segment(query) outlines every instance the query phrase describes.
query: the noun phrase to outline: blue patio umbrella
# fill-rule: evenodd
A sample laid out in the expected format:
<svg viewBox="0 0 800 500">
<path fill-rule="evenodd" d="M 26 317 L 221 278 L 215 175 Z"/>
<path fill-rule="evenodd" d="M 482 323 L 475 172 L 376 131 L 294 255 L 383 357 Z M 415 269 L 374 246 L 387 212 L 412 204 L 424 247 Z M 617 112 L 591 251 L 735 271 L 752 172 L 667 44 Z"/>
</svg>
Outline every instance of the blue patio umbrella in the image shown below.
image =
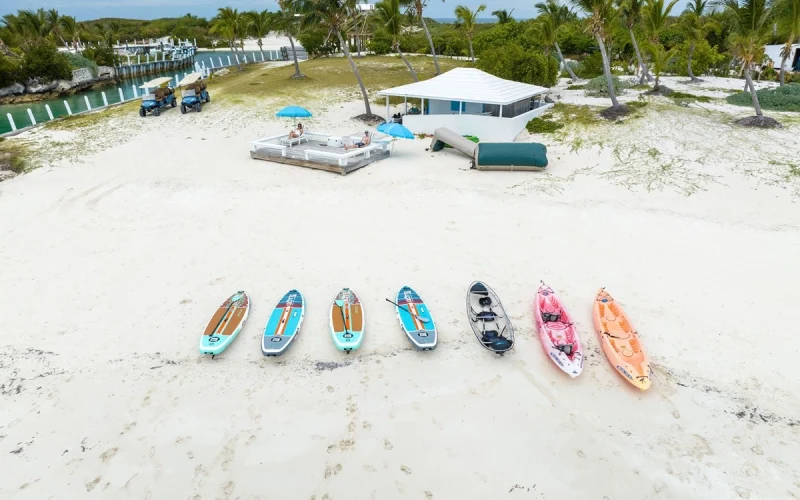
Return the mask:
<svg viewBox="0 0 800 500">
<path fill-rule="evenodd" d="M 380 132 L 390 136 L 408 139 L 414 139 L 414 134 L 408 129 L 402 125 L 397 123 L 383 123 L 376 128 Z"/>
<path fill-rule="evenodd" d="M 287 106 L 279 111 L 276 115 L 277 117 L 292 118 L 308 118 L 312 117 L 312 113 L 306 109 L 302 107 L 298 106 Z"/>
</svg>

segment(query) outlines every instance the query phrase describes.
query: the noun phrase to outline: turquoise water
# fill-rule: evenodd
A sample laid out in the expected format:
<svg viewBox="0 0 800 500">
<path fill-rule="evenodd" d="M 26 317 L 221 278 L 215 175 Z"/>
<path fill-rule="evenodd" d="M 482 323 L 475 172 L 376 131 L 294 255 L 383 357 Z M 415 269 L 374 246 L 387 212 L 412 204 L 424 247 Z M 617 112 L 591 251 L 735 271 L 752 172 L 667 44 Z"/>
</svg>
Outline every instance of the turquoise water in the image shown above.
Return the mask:
<svg viewBox="0 0 800 500">
<path fill-rule="evenodd" d="M 92 110 L 103 106 L 102 92 L 105 92 L 109 105 L 120 102 L 118 87 L 122 89 L 125 100 L 133 98 L 134 94 L 132 86 L 137 86 L 137 91 L 141 96 L 141 91 L 138 86 L 154 78 L 166 76 L 174 77 L 177 73 L 180 79 L 187 73 L 194 71 L 194 68 L 187 67 L 176 71 L 165 72 L 125 79 L 121 83 L 81 93 L 66 97 L 37 102 L 20 104 L 0 105 L 0 134 L 6 133 L 12 130 L 7 114 L 11 114 L 18 129 L 32 125 L 27 110 L 31 110 L 37 123 L 41 123 L 50 120 L 44 104 L 49 104 L 54 117 L 67 116 L 67 112 L 64 100 L 68 103 L 73 114 L 88 110 L 84 97 L 88 98 Z M 231 54 L 231 60 L 235 65 L 235 60 L 230 51 L 220 50 L 212 52 L 201 52 L 195 55 L 195 61 L 200 63 L 204 62 L 209 69 L 213 58 L 215 67 L 219 67 L 220 58 L 224 66 L 228 64 L 227 57 Z M 253 52 L 246 52 L 248 62 L 252 62 Z M 257 59 L 261 59 L 260 53 L 256 53 Z M 265 57 L 269 58 L 269 54 L 265 53 Z"/>
</svg>

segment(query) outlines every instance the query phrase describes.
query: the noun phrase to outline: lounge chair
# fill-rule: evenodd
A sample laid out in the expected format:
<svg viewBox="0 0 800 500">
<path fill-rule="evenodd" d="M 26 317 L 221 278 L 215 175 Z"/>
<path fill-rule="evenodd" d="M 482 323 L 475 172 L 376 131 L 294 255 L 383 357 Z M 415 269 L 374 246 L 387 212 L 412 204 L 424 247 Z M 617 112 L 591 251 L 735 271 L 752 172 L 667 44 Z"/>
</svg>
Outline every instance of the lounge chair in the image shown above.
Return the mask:
<svg viewBox="0 0 800 500">
<path fill-rule="evenodd" d="M 281 144 L 290 146 L 290 147 L 294 145 L 298 145 L 304 142 L 308 143 L 308 138 L 306 134 L 305 129 L 302 134 L 298 137 L 291 137 L 293 138 L 286 137 L 281 139 Z"/>
</svg>

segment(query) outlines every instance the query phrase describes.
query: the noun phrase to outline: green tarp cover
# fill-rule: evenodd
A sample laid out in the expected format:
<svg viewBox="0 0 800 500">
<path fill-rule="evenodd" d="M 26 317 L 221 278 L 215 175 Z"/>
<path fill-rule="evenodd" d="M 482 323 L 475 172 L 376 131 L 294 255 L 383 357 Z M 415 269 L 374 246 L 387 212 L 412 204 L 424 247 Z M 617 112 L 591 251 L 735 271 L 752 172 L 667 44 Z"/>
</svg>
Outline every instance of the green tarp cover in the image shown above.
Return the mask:
<svg viewBox="0 0 800 500">
<path fill-rule="evenodd" d="M 544 168 L 548 165 L 546 145 L 535 143 L 480 143 L 478 147 L 477 164 L 480 166 L 524 166 Z"/>
</svg>

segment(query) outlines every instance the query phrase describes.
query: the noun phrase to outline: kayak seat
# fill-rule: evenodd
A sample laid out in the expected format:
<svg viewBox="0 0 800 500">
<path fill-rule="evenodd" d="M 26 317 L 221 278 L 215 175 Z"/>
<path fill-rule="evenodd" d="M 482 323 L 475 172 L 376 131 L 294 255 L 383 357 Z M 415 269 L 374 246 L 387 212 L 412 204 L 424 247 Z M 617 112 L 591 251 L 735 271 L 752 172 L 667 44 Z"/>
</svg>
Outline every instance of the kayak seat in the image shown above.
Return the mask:
<svg viewBox="0 0 800 500">
<path fill-rule="evenodd" d="M 547 323 L 550 322 L 561 322 L 561 311 L 557 310 L 556 312 L 542 312 L 541 314 L 543 322 Z"/>
<path fill-rule="evenodd" d="M 498 316 L 494 311 L 482 311 L 476 314 L 475 322 L 476 321 L 480 320 L 483 321 L 495 321 Z"/>
<path fill-rule="evenodd" d="M 485 286 L 481 283 L 476 283 L 471 286 L 470 291 L 470 292 L 475 294 L 484 296 L 488 296 L 488 291 Z"/>
</svg>

